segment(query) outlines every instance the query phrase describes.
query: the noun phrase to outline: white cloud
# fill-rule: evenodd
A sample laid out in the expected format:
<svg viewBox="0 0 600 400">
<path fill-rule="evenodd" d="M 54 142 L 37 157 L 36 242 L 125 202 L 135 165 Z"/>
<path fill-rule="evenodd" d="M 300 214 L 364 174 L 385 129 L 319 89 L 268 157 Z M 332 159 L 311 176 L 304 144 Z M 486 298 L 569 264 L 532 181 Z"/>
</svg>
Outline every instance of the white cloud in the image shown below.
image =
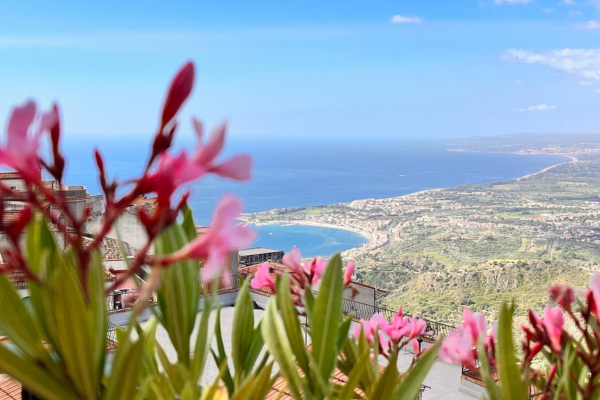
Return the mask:
<svg viewBox="0 0 600 400">
<path fill-rule="evenodd" d="M 544 112 L 552 110 L 554 110 L 558 107 L 551 105 L 543 104 L 539 104 L 541 105 L 527 107 L 525 108 L 513 108 L 512 112 L 522 112 L 520 113 L 529 112 Z"/>
<path fill-rule="evenodd" d="M 508 4 L 526 4 L 530 2 L 530 0 L 494 0 L 494 4 L 499 5 L 501 5 L 505 3 Z"/>
<path fill-rule="evenodd" d="M 579 83 L 581 85 L 585 86 L 589 86 L 594 85 L 594 82 L 592 81 L 581 80 Z"/>
<path fill-rule="evenodd" d="M 574 10 L 570 10 L 568 14 L 570 16 L 576 17 L 577 16 L 582 16 L 583 14 L 582 12 Z"/>
<path fill-rule="evenodd" d="M 585 80 L 594 81 L 600 84 L 600 49 L 572 49 L 566 48 L 552 50 L 541 53 L 534 53 L 526 50 L 518 49 L 511 49 L 505 52 L 501 57 L 505 61 L 549 66 L 549 67 L 567 72 Z"/>
<path fill-rule="evenodd" d="M 577 3 L 573 0 L 561 0 L 559 3 L 559 4 L 564 5 L 569 5 L 567 6 L 574 5 Z"/>
<path fill-rule="evenodd" d="M 397 24 L 395 23 L 410 24 L 422 24 L 422 20 L 420 17 L 412 16 L 405 16 L 397 14 L 391 17 L 391 22 Z"/>
<path fill-rule="evenodd" d="M 599 22 L 594 20 L 591 20 L 584 23 L 578 24 L 575 26 L 581 29 L 591 30 L 600 28 L 600 24 Z"/>
</svg>

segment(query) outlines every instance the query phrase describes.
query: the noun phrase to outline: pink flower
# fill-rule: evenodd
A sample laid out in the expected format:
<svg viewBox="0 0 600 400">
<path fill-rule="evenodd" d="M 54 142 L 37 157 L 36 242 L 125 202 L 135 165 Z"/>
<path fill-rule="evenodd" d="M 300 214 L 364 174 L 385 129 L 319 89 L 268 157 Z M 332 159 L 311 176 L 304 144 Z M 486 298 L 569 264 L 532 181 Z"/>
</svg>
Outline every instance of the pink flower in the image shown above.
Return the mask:
<svg viewBox="0 0 600 400">
<path fill-rule="evenodd" d="M 426 322 L 424 320 L 417 318 L 413 317 L 409 325 L 410 327 L 409 335 L 408 336 L 408 340 L 411 340 L 425 333 L 426 326 Z"/>
<path fill-rule="evenodd" d="M 384 316 L 380 314 L 376 314 L 369 320 L 362 320 L 361 323 L 354 328 L 354 335 L 357 340 L 360 334 L 361 328 L 364 329 L 364 333 L 368 343 L 372 343 L 374 336 L 380 327 L 385 333 L 388 328 L 388 323 Z"/>
<path fill-rule="evenodd" d="M 344 273 L 344 286 L 349 286 L 351 282 L 352 277 L 354 273 L 355 266 L 354 261 L 350 261 L 347 265 L 346 269 Z"/>
<path fill-rule="evenodd" d="M 415 354 L 415 355 L 419 355 L 420 351 L 420 346 L 418 341 L 417 340 L 413 340 L 412 343 L 413 350 Z"/>
<path fill-rule="evenodd" d="M 451 331 L 446 337 L 439 351 L 438 356 L 441 360 L 448 362 L 466 366 L 469 368 L 475 368 L 475 355 L 474 350 L 473 335 L 470 331 L 471 327 L 465 327 L 462 334 L 458 331 Z"/>
<path fill-rule="evenodd" d="M 327 260 L 322 257 L 315 257 L 310 263 L 306 263 L 305 267 L 305 271 L 308 276 L 311 277 L 311 285 L 316 285 L 320 280 L 325 268 L 327 264 Z"/>
<path fill-rule="evenodd" d="M 210 138 L 206 144 L 202 144 L 203 126 L 198 120 L 193 119 L 193 126 L 198 138 L 198 144 L 193 159 L 194 163 L 202 167 L 208 172 L 213 173 L 222 177 L 242 181 L 250 180 L 251 176 L 252 161 L 249 155 L 237 155 L 223 162 L 215 163 L 215 160 L 221 152 L 224 146 L 227 124 L 223 123 L 213 130 Z"/>
<path fill-rule="evenodd" d="M 590 280 L 590 286 L 593 302 L 590 306 L 595 313 L 600 313 L 600 276 L 598 273 L 594 273 Z"/>
<path fill-rule="evenodd" d="M 544 318 L 542 319 L 542 323 L 546 330 L 551 342 L 552 348 L 557 351 L 560 351 L 561 348 L 562 334 L 564 323 L 564 319 L 561 308 L 559 307 L 552 308 L 547 305 L 544 310 Z"/>
<path fill-rule="evenodd" d="M 204 174 L 205 170 L 193 162 L 183 150 L 177 156 L 173 156 L 165 152 L 160 155 L 157 168 L 143 178 L 144 190 L 149 192 L 152 191 L 156 193 L 160 201 L 169 204 L 172 195 L 178 188 L 187 183 L 196 180 Z"/>
<path fill-rule="evenodd" d="M 216 128 L 207 144 L 202 144 L 202 125 L 195 118 L 193 122 L 198 138 L 198 143 L 195 154 L 190 156 L 183 150 L 176 157 L 166 152 L 160 153 L 158 164 L 155 169 L 144 178 L 141 183 L 144 191 L 157 193 L 159 199 L 169 205 L 172 194 L 184 184 L 194 181 L 208 173 L 213 173 L 222 177 L 243 181 L 250 179 L 252 162 L 251 158 L 247 155 L 238 155 L 220 163 L 215 163 L 215 159 L 221 152 L 224 144 L 226 124 L 223 124 Z"/>
<path fill-rule="evenodd" d="M 269 262 L 264 262 L 266 263 L 261 264 L 256 273 L 254 277 L 251 281 L 251 287 L 255 289 L 269 288 L 275 294 L 275 282 L 270 273 Z"/>
<path fill-rule="evenodd" d="M 40 117 L 38 127 L 32 128 L 36 115 L 36 104 L 32 101 L 28 101 L 24 105 L 15 107 L 12 112 L 8 125 L 7 134 L 7 140 L 4 146 L 0 146 L 0 164 L 11 167 L 17 170 L 26 181 L 39 181 L 41 178 L 39 157 L 38 153 L 41 134 L 45 131 L 49 130 L 58 123 L 58 112 L 56 107 L 52 107 L 52 110 Z"/>
<path fill-rule="evenodd" d="M 240 224 L 236 224 L 235 220 L 240 214 L 242 210 L 242 200 L 230 195 L 225 195 L 220 200 L 213 215 L 212 221 L 208 230 L 205 234 L 198 237 L 194 240 L 171 256 L 167 258 L 167 263 L 178 261 L 182 259 L 195 259 L 206 260 L 202 272 L 203 279 L 207 280 L 211 279 L 217 275 L 231 252 L 252 243 L 256 235 L 254 231 Z M 229 275 L 224 275 L 227 280 Z"/>
<path fill-rule="evenodd" d="M 468 309 L 464 309 L 463 314 L 463 327 L 469 327 L 470 331 L 473 336 L 473 341 L 477 342 L 479 337 L 483 334 L 484 336 L 487 332 L 487 323 L 485 317 L 483 313 L 473 313 Z"/>
<path fill-rule="evenodd" d="M 285 254 L 282 259 L 283 263 L 290 271 L 299 276 L 297 277 L 303 276 L 304 271 L 302 265 L 302 259 L 300 250 L 294 246 L 290 252 Z"/>
<path fill-rule="evenodd" d="M 565 309 L 570 309 L 570 305 L 575 302 L 575 296 L 574 292 L 572 288 L 568 286 L 555 284 L 551 287 L 550 292 L 550 296 L 552 300 L 556 303 L 560 305 Z"/>
</svg>

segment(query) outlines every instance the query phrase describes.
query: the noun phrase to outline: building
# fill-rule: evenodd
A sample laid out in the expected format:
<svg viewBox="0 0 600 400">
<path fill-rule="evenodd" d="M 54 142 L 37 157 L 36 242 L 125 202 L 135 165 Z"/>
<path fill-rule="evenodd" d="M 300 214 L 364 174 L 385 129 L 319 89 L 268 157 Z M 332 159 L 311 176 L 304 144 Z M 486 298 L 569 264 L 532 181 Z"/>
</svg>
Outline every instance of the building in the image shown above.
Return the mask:
<svg viewBox="0 0 600 400">
<path fill-rule="evenodd" d="M 248 266 L 264 262 L 270 261 L 276 263 L 282 263 L 284 254 L 284 251 L 280 250 L 258 247 L 254 248 L 244 249 L 239 250 L 239 262 L 240 266 Z"/>
</svg>

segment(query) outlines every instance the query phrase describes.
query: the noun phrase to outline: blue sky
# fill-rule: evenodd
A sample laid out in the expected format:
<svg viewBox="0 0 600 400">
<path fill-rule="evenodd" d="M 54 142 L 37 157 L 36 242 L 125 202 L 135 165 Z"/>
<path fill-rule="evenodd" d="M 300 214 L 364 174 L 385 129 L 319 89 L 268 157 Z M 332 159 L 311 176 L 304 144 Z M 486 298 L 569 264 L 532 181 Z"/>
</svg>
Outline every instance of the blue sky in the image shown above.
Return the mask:
<svg viewBox="0 0 600 400">
<path fill-rule="evenodd" d="M 12 105 L 34 96 L 44 106 L 57 99 L 62 107 L 66 132 L 70 137 L 149 136 L 155 128 L 166 85 L 178 66 L 190 58 L 197 63 L 197 84 L 183 115 L 183 135 L 189 134 L 187 118 L 191 113 L 213 125 L 223 119 L 231 120 L 231 136 L 241 138 L 276 137 L 346 138 L 450 137 L 525 132 L 600 132 L 600 0 L 528 0 L 294 1 L 131 1 L 73 2 L 57 1 L 0 2 L 0 112 L 5 119 Z"/>
</svg>

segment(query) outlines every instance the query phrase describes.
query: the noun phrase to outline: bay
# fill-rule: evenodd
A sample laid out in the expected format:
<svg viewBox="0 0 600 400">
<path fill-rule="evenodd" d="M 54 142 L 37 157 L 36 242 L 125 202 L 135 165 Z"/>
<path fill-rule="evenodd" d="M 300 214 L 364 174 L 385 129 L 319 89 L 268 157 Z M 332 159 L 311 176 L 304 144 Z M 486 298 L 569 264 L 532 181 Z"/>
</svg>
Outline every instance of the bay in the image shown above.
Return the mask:
<svg viewBox="0 0 600 400">
<path fill-rule="evenodd" d="M 240 183 L 208 176 L 192 186 L 193 194 L 190 201 L 198 224 L 208 225 L 215 204 L 223 193 L 232 193 L 245 199 L 245 212 L 265 211 L 269 209 L 331 204 L 367 198 L 387 198 L 435 188 L 450 187 L 466 183 L 479 184 L 515 179 L 567 160 L 563 157 L 553 156 L 477 153 L 448 151 L 443 140 L 349 141 L 307 141 L 278 138 L 274 139 L 231 139 L 225 152 L 230 155 L 240 152 L 249 153 L 254 158 L 253 178 L 250 182 Z M 109 174 L 124 180 L 135 176 L 143 169 L 151 137 L 144 138 L 123 136 L 70 139 L 63 145 L 69 158 L 66 181 L 70 184 L 85 185 L 93 195 L 100 192 L 92 156 L 92 147 L 99 147 L 104 154 Z M 259 237 L 255 245 L 278 248 L 288 251 L 293 244 L 301 247 L 307 256 L 317 254 L 326 255 L 360 245 L 365 238 L 352 232 L 320 227 L 296 226 L 258 227 Z M 194 149 L 191 141 L 182 140 L 178 144 L 179 148 Z"/>
</svg>

